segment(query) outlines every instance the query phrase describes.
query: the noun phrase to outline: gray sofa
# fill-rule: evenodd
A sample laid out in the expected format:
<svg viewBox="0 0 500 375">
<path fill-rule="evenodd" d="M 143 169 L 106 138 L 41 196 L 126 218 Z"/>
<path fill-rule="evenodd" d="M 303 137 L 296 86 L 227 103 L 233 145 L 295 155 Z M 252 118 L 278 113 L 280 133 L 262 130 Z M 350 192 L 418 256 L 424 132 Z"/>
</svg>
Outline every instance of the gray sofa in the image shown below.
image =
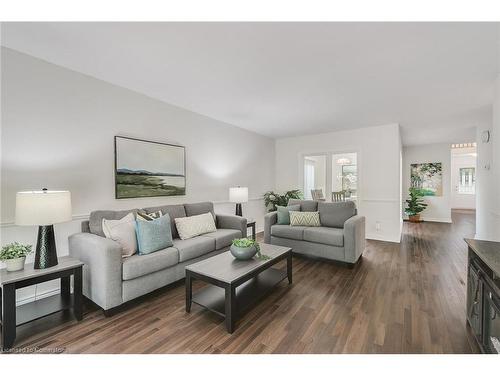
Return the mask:
<svg viewBox="0 0 500 375">
<path fill-rule="evenodd" d="M 71 256 L 81 260 L 84 264 L 83 271 L 83 292 L 85 296 L 104 309 L 107 314 L 110 310 L 124 303 L 181 279 L 185 277 L 185 266 L 220 253 L 228 249 L 233 239 L 245 236 L 247 232 L 246 219 L 238 216 L 224 215 L 215 215 L 213 205 L 210 201 L 201 203 L 169 205 L 122 211 L 95 211 L 90 214 L 89 221 L 82 222 L 82 232 L 69 236 L 69 252 Z M 160 210 L 170 215 L 173 240 L 173 246 L 147 255 L 135 255 L 122 259 L 122 251 L 118 243 L 105 237 L 102 228 L 102 219 L 120 219 L 131 212 L 135 213 L 141 210 L 148 213 Z M 215 218 L 217 231 L 185 240 L 180 239 L 174 223 L 175 218 L 201 214 L 211 212 Z"/>
<path fill-rule="evenodd" d="M 319 211 L 321 227 L 312 227 L 281 225 L 277 225 L 277 212 L 272 212 L 265 215 L 264 243 L 291 247 L 294 253 L 302 254 L 346 263 L 350 266 L 354 265 L 362 255 L 365 247 L 365 216 L 358 216 L 354 202 L 337 202 L 333 203 L 291 199 L 287 205 L 300 205 L 300 211 Z"/>
</svg>

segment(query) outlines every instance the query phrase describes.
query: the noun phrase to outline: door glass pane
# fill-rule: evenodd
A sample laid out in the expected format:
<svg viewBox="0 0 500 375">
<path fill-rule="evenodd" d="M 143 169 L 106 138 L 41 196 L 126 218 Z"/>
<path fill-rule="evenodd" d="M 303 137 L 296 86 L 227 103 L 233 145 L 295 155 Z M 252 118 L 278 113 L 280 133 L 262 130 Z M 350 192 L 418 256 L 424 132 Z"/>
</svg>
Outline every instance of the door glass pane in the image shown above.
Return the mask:
<svg viewBox="0 0 500 375">
<path fill-rule="evenodd" d="M 357 153 L 344 153 L 340 154 L 332 154 L 332 201 L 345 200 L 350 200 L 357 201 L 358 193 L 358 176 L 357 157 Z"/>
<path fill-rule="evenodd" d="M 472 167 L 468 168 L 460 168 L 459 173 L 459 177 L 458 194 L 475 194 L 475 168 Z"/>
<path fill-rule="evenodd" d="M 313 199 L 313 192 L 316 199 L 323 199 L 325 194 L 326 188 L 326 155 L 320 155 L 316 156 L 304 156 L 304 195 L 305 199 Z"/>
</svg>

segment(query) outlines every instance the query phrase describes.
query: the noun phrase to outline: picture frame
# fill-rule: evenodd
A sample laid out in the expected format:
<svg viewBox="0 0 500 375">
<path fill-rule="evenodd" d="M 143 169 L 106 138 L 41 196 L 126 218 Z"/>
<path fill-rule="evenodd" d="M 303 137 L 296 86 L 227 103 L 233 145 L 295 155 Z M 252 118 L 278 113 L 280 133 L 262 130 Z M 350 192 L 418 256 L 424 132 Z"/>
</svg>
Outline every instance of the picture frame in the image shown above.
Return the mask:
<svg viewBox="0 0 500 375">
<path fill-rule="evenodd" d="M 115 199 L 121 199 L 168 196 L 186 196 L 186 155 L 184 146 L 162 142 L 122 136 L 114 136 L 114 159 Z"/>
</svg>

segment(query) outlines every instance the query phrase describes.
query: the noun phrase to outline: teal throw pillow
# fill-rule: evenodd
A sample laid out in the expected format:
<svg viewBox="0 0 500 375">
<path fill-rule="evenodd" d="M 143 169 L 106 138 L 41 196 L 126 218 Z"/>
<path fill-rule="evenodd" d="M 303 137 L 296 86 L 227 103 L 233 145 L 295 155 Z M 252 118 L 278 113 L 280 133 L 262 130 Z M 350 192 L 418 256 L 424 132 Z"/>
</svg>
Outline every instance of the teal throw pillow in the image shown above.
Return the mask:
<svg viewBox="0 0 500 375">
<path fill-rule="evenodd" d="M 165 215 L 156 219 L 148 221 L 138 220 L 136 222 L 136 230 L 139 255 L 149 254 L 159 250 L 164 249 L 173 245 L 170 221 L 170 216 L 166 213 Z"/>
<path fill-rule="evenodd" d="M 277 224 L 285 225 L 289 225 L 290 223 L 290 211 L 300 211 L 300 205 L 292 205 L 287 207 L 281 206 L 277 206 Z"/>
</svg>

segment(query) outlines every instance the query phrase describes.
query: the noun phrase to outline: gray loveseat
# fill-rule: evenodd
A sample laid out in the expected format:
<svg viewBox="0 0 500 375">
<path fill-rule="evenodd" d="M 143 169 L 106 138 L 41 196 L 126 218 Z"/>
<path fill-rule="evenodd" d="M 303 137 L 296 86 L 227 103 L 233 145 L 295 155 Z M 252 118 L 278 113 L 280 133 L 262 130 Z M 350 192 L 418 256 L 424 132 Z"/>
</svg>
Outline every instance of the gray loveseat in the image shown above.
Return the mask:
<svg viewBox="0 0 500 375">
<path fill-rule="evenodd" d="M 352 267 L 361 256 L 365 247 L 365 217 L 357 215 L 356 208 L 354 202 L 337 202 L 333 203 L 291 199 L 287 205 L 300 205 L 300 211 L 319 211 L 321 227 L 313 227 L 282 225 L 277 225 L 277 212 L 272 212 L 265 215 L 264 242 L 272 244 L 291 247 L 293 252 L 310 256 L 343 262 Z"/>
<path fill-rule="evenodd" d="M 213 205 L 210 201 L 201 203 L 169 205 L 122 211 L 95 211 L 90 214 L 89 221 L 82 222 L 82 232 L 69 236 L 69 251 L 71 256 L 81 260 L 84 264 L 83 271 L 83 292 L 85 296 L 104 309 L 105 313 L 114 308 L 124 303 L 181 279 L 185 277 L 185 266 L 227 250 L 233 239 L 245 236 L 247 232 L 246 219 L 238 216 L 224 215 L 215 215 Z M 135 255 L 122 259 L 122 251 L 118 243 L 104 236 L 102 225 L 102 218 L 115 220 L 120 219 L 131 212 L 135 213 L 141 210 L 148 213 L 160 210 L 170 215 L 173 240 L 173 246 L 147 255 Z M 175 218 L 201 214 L 211 212 L 215 218 L 217 231 L 184 240 L 180 239 L 174 223 Z"/>
</svg>

